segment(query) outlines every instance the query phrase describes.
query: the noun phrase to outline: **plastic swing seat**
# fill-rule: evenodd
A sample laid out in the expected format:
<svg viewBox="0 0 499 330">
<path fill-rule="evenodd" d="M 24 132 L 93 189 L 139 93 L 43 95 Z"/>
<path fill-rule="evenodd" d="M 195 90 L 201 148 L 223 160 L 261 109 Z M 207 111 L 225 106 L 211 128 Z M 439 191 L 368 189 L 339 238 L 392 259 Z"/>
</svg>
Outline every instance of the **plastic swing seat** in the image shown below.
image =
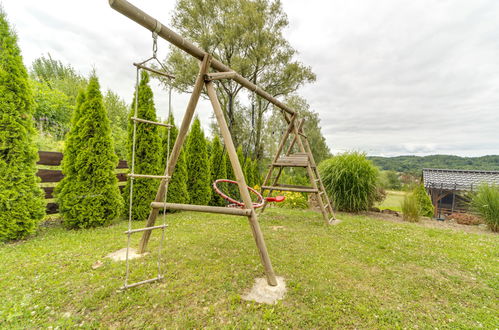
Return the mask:
<svg viewBox="0 0 499 330">
<path fill-rule="evenodd" d="M 237 181 L 226 179 L 218 179 L 213 182 L 213 187 L 214 191 L 224 199 L 230 203 L 232 203 L 227 206 L 232 207 L 239 207 L 243 208 L 244 204 L 243 202 L 230 197 L 221 190 L 218 186 L 219 183 L 226 183 L 238 185 Z M 247 189 L 257 197 L 257 201 L 253 203 L 253 208 L 259 208 L 263 206 L 267 202 L 282 202 L 285 200 L 285 196 L 280 196 L 270 197 L 264 198 L 258 191 L 253 188 L 248 186 Z"/>
</svg>

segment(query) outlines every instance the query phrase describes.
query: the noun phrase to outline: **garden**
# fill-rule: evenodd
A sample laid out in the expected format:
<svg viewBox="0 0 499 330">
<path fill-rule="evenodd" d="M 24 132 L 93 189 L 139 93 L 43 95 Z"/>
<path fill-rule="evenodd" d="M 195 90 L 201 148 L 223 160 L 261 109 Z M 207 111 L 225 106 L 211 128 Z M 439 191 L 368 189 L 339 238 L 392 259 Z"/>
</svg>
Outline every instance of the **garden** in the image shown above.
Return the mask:
<svg viewBox="0 0 499 330">
<path fill-rule="evenodd" d="M 483 184 L 470 198 L 470 214 L 478 219 L 479 230 L 466 230 L 462 224 L 450 227 L 435 225 L 433 204 L 422 182 L 412 179 L 404 181 L 401 173 L 380 170 L 363 152 L 350 151 L 332 155 L 321 130 L 319 116 L 297 92 L 300 86 L 316 80 L 311 68 L 299 62 L 289 62 L 297 54 L 280 34 L 288 22 L 280 4 L 242 0 L 244 13 L 229 12 L 229 24 L 222 26 L 214 20 L 212 27 L 226 31 L 239 25 L 243 16 L 270 20 L 276 16 L 280 23 L 269 26 L 250 19 L 243 22 L 264 32 L 240 41 L 241 50 L 234 62 L 239 72 L 249 65 L 238 61 L 253 50 L 264 87 L 284 96 L 284 104 L 256 88 L 238 101 L 232 80 L 211 81 L 210 56 L 204 55 L 200 65 L 175 48 L 158 68 L 136 68 L 137 80 L 129 105 L 111 90 L 102 92 L 97 71 L 85 76 L 49 55 L 36 59 L 29 68 L 23 63 L 17 37 L 2 10 L 0 18 L 0 222 L 0 328 L 156 328 L 160 327 L 183 328 L 272 328 L 494 328 L 498 325 L 499 188 Z M 216 116 L 209 131 L 194 113 L 196 100 L 193 95 L 180 125 L 170 110 L 166 119 L 158 115 L 151 81 L 159 81 L 166 91 L 190 92 L 211 99 Z M 268 305 L 244 298 L 256 280 L 267 274 L 268 286 L 273 286 L 266 256 L 267 250 L 276 274 L 285 280 L 286 294 Z M 201 12 L 185 12 L 190 0 L 182 0 L 177 4 L 175 26 L 191 33 Z M 125 247 L 141 247 L 147 231 L 149 244 L 140 258 L 131 259 L 126 248 L 126 262 L 113 260 L 108 255 Z M 235 201 L 212 188 L 219 178 L 236 185 L 225 190 Z M 128 281 L 137 282 L 158 276 L 157 281 L 134 287 L 123 286 L 125 272 Z M 61 158 L 50 167 L 41 161 L 42 151 Z M 277 45 L 275 50 L 264 46 L 254 50 L 254 38 L 264 36 L 261 42 Z M 159 68 L 174 71 L 176 79 L 158 77 Z M 215 58 L 224 58 L 223 46 L 212 51 Z M 234 43 L 239 37 L 225 35 L 224 44 Z M 248 202 L 246 185 L 256 192 Z M 42 173 L 53 173 L 49 181 Z M 271 170 L 279 166 L 276 178 Z"/>
</svg>

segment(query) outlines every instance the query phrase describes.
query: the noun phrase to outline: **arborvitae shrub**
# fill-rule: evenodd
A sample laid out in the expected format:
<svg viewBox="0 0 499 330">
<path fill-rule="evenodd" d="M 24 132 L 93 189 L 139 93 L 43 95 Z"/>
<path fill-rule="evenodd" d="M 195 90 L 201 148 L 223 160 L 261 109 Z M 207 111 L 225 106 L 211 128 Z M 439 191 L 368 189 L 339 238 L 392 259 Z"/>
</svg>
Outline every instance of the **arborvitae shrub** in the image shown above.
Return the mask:
<svg viewBox="0 0 499 330">
<path fill-rule="evenodd" d="M 416 186 L 413 192 L 414 196 L 418 202 L 420 210 L 420 215 L 422 216 L 429 217 L 433 217 L 434 213 L 434 207 L 431 201 L 431 199 L 426 190 L 423 184 L 421 183 L 422 184 Z"/>
<path fill-rule="evenodd" d="M 36 175 L 37 151 L 33 144 L 32 137 L 35 133 L 32 116 L 33 110 L 33 97 L 29 86 L 27 71 L 23 64 L 15 33 L 9 27 L 5 14 L 0 8 L 0 241 L 4 241 L 24 238 L 35 231 L 39 222 L 45 214 L 45 203 L 42 190 L 38 186 L 39 181 Z"/>
<path fill-rule="evenodd" d="M 77 114 L 80 118 L 74 118 L 75 126 L 71 130 L 67 139 L 66 150 L 76 150 L 74 158 L 68 157 L 63 159 L 63 172 L 65 176 L 61 183 L 61 187 L 56 195 L 61 216 L 65 225 L 69 228 L 88 228 L 107 224 L 119 215 L 123 207 L 123 201 L 118 188 L 118 181 L 115 174 L 115 170 L 118 160 L 115 154 L 111 138 L 110 126 L 106 111 L 103 106 L 102 97 L 97 77 L 93 75 L 90 79 L 87 89 L 85 100 Z"/>
<path fill-rule="evenodd" d="M 330 158 L 322 162 L 319 166 L 319 171 L 325 187 L 328 193 L 331 197 L 335 207 L 341 211 L 355 212 L 368 210 L 373 204 L 377 197 L 378 169 L 374 166 L 372 162 L 366 159 L 365 154 L 356 152 L 349 152 Z"/>
<path fill-rule="evenodd" d="M 211 174 L 208 154 L 207 153 L 206 140 L 198 117 L 196 117 L 189 133 L 187 144 L 187 159 L 188 181 L 188 189 L 191 204 L 206 205 L 210 202 L 212 192 L 210 180 L 211 178 Z"/>
<path fill-rule="evenodd" d="M 161 162 L 162 155 L 161 150 L 161 139 L 158 132 L 158 126 L 150 124 L 137 122 L 136 127 L 135 160 L 135 165 L 134 172 L 139 174 L 162 175 Z M 160 181 L 158 179 L 140 178 L 136 178 L 133 185 L 132 216 L 132 220 L 145 220 L 151 211 L 150 204 L 155 198 Z M 138 98 L 137 117 L 143 119 L 157 122 L 152 90 L 149 85 L 149 76 L 146 71 L 142 71 L 138 91 Z M 130 169 L 132 165 L 133 132 L 134 122 L 130 121 L 128 127 L 128 138 L 127 142 L 128 150 L 128 162 Z M 123 192 L 125 199 L 125 214 L 128 214 L 131 178 L 129 179 Z M 134 117 L 136 99 L 135 94 L 130 111 L 130 117 Z"/>
<path fill-rule="evenodd" d="M 221 143 L 219 136 L 215 135 L 211 144 L 211 183 L 218 179 L 225 179 L 227 174 L 226 167 L 226 156 L 224 152 L 224 149 Z M 210 205 L 215 206 L 225 206 L 226 204 L 225 200 L 218 195 L 217 193 L 213 192 L 210 202 Z"/>
<path fill-rule="evenodd" d="M 181 149 L 171 180 L 170 180 L 168 188 L 167 201 L 173 203 L 189 203 L 189 195 L 187 185 L 187 180 L 188 176 L 186 158 L 184 151 L 185 147 Z M 168 123 L 173 126 L 170 130 L 170 146 L 168 149 L 168 130 L 163 137 L 163 148 L 164 152 L 163 159 L 163 166 L 166 167 L 167 155 L 170 155 L 178 135 L 178 130 L 175 125 L 173 115 L 170 115 Z"/>
</svg>

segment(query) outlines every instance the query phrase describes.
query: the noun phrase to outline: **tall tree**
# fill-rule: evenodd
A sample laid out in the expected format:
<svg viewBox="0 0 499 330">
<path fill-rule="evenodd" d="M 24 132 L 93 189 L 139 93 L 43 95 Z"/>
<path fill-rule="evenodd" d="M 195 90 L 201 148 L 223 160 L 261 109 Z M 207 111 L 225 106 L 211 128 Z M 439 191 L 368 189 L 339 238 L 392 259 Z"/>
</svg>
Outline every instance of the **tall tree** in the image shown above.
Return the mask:
<svg viewBox="0 0 499 330">
<path fill-rule="evenodd" d="M 171 203 L 189 203 L 189 194 L 187 185 L 188 177 L 186 158 L 184 149 L 180 151 L 179 157 L 170 181 L 168 187 L 167 201 Z M 178 135 L 178 130 L 175 125 L 173 114 L 170 114 L 168 124 L 173 125 L 170 129 L 170 136 L 168 137 L 168 131 L 164 134 L 162 143 L 164 152 L 163 159 L 163 164 L 166 165 L 167 159 L 167 154 L 170 155 Z"/>
<path fill-rule="evenodd" d="M 191 204 L 203 205 L 207 205 L 211 198 L 212 190 L 210 184 L 211 175 L 210 169 L 209 158 L 207 152 L 206 141 L 199 118 L 196 117 L 193 123 L 189 134 L 187 144 L 187 159 L 188 181 L 188 186 L 190 201 Z"/>
<path fill-rule="evenodd" d="M 285 99 L 285 104 L 296 110 L 299 114 L 299 118 L 305 120 L 303 128 L 305 134 L 308 138 L 312 153 L 317 164 L 318 164 L 323 160 L 330 157 L 331 153 L 324 136 L 322 135 L 319 114 L 310 109 L 309 105 L 305 99 L 297 95 L 291 95 Z M 273 157 L 279 143 L 282 135 L 287 128 L 287 124 L 284 120 L 281 112 L 276 110 L 268 120 L 266 126 L 265 144 L 269 146 L 268 151 L 269 152 L 268 156 Z"/>
<path fill-rule="evenodd" d="M 57 198 L 61 215 L 66 226 L 70 228 L 87 228 L 107 224 L 119 215 L 123 205 L 123 200 L 120 193 L 116 176 L 114 172 L 118 159 L 115 155 L 111 137 L 110 126 L 106 111 L 103 105 L 98 78 L 94 75 L 90 78 L 86 93 L 85 101 L 77 112 L 78 118 L 74 118 L 75 127 L 72 129 L 66 145 L 66 151 L 73 149 L 75 159 L 65 158 L 63 165 L 64 178 L 61 182 L 62 188 L 58 189 Z"/>
<path fill-rule="evenodd" d="M 192 40 L 215 57 L 255 83 L 260 85 L 275 96 L 285 95 L 295 91 L 304 83 L 315 80 L 315 76 L 308 67 L 295 60 L 296 52 L 283 36 L 283 30 L 289 25 L 280 0 L 178 0 L 172 19 L 172 25 L 185 37 Z M 218 86 L 217 92 L 228 121 L 236 145 L 242 144 L 241 137 L 245 135 L 252 135 L 247 126 L 243 125 L 237 112 L 238 98 L 243 87 L 229 79 L 216 82 Z M 167 63 L 176 76 L 175 87 L 183 92 L 191 89 L 198 71 L 197 61 L 176 48 L 172 48 Z M 265 113 L 269 107 L 268 103 L 259 100 L 251 106 L 249 112 L 254 131 L 253 143 L 257 158 L 261 158 L 262 154 L 261 138 Z"/>
<path fill-rule="evenodd" d="M 142 174 L 160 175 L 162 171 L 161 160 L 161 139 L 158 132 L 158 126 L 139 122 L 136 125 L 135 152 L 135 173 Z M 145 220 L 150 212 L 150 203 L 154 200 L 159 184 L 158 179 L 140 178 L 136 178 L 133 185 L 132 216 L 132 220 Z M 134 97 L 130 111 L 129 118 L 134 117 L 137 100 L 137 117 L 145 120 L 156 121 L 156 112 L 153 97 L 153 92 L 149 85 L 149 76 L 147 72 L 142 71 L 137 93 Z M 128 163 L 132 165 L 133 134 L 134 124 L 130 120 L 128 127 Z M 125 199 L 127 202 L 125 207 L 128 211 L 129 195 L 131 182 L 129 179 L 124 190 Z"/>
<path fill-rule="evenodd" d="M 113 143 L 116 153 L 120 159 L 125 159 L 127 156 L 127 129 L 129 121 L 128 112 L 128 107 L 125 101 L 112 91 L 108 90 L 104 97 L 104 105 L 107 111 L 110 121 Z"/>
<path fill-rule="evenodd" d="M 211 150 L 211 183 L 218 179 L 225 179 L 227 175 L 226 164 L 226 155 L 222 144 L 218 135 L 215 135 L 211 144 L 212 145 Z M 226 204 L 224 200 L 217 194 L 213 192 L 211 198 L 210 205 L 217 206 L 225 206 Z"/>
<path fill-rule="evenodd" d="M 37 151 L 33 144 L 32 137 L 35 132 L 33 124 L 33 98 L 28 79 L 28 75 L 23 63 L 21 53 L 17 43 L 17 37 L 8 24 L 5 13 L 0 8 L 0 138 L 0 241 L 4 241 L 23 238 L 33 233 L 36 229 L 39 221 L 45 215 L 45 206 L 42 191 L 38 186 L 38 180 L 35 174 L 36 170 Z"/>
</svg>

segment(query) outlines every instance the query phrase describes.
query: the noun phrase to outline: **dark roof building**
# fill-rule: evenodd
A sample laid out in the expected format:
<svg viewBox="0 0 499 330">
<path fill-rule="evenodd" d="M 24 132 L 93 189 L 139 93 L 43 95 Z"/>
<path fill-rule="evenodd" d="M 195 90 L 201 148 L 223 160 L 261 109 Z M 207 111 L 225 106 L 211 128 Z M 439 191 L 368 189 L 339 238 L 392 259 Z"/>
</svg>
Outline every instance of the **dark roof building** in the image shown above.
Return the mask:
<svg viewBox="0 0 499 330">
<path fill-rule="evenodd" d="M 485 183 L 491 185 L 499 185 L 499 171 L 462 170 L 446 169 L 434 169 L 424 168 L 422 176 L 423 183 L 429 194 L 435 209 L 435 216 L 439 218 L 446 214 L 458 211 L 466 211 L 468 203 L 468 197 L 464 192 L 476 190 L 481 184 Z"/>
<path fill-rule="evenodd" d="M 423 181 L 426 188 L 437 188 L 446 190 L 467 191 L 472 191 L 477 188 L 480 184 L 485 183 L 492 185 L 499 185 L 499 171 L 489 171 L 467 170 L 439 169 L 431 169 L 427 168 L 423 170 Z"/>
</svg>

